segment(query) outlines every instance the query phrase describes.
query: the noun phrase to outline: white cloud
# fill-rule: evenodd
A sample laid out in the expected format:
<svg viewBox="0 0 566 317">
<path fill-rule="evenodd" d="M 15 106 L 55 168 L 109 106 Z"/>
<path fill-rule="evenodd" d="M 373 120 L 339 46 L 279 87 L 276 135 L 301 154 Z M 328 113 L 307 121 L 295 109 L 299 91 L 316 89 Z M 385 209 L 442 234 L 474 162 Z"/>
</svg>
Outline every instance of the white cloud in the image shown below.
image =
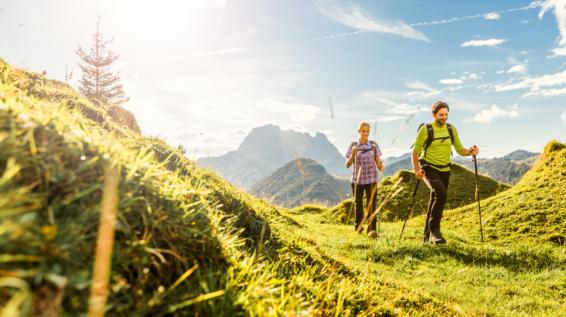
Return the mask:
<svg viewBox="0 0 566 317">
<path fill-rule="evenodd" d="M 508 71 L 507 69 L 507 73 L 514 73 L 523 74 L 527 72 L 527 68 L 525 65 L 521 64 L 519 64 L 512 66 Z"/>
<path fill-rule="evenodd" d="M 406 87 L 415 90 L 408 93 L 407 92 L 407 96 L 416 98 L 425 99 L 431 98 L 439 96 L 442 92 L 439 90 L 433 88 L 429 85 L 425 83 L 417 81 L 414 81 L 405 83 Z"/>
<path fill-rule="evenodd" d="M 456 85 L 464 83 L 462 79 L 453 78 L 449 78 L 447 79 L 443 79 L 439 80 L 440 85 L 441 84 L 450 85 Z"/>
<path fill-rule="evenodd" d="M 378 118 L 379 123 L 380 122 L 389 122 L 396 121 L 405 120 L 408 118 L 401 116 L 382 116 Z"/>
<path fill-rule="evenodd" d="M 565 126 L 566 126 L 566 111 L 562 112 L 561 118 Z"/>
<path fill-rule="evenodd" d="M 491 12 L 486 14 L 482 17 L 486 20 L 499 20 L 501 19 L 501 15 L 499 13 L 495 12 Z"/>
<path fill-rule="evenodd" d="M 481 75 L 474 73 L 466 72 L 459 78 L 463 81 L 468 80 L 474 80 L 481 79 L 482 77 Z"/>
<path fill-rule="evenodd" d="M 560 46 L 552 50 L 554 56 L 566 56 L 566 0 L 546 0 L 542 2 L 542 6 L 538 16 L 541 20 L 546 13 L 553 10 L 560 34 L 558 45 Z"/>
<path fill-rule="evenodd" d="M 448 91 L 453 92 L 458 91 L 464 88 L 462 87 L 464 86 L 457 85 L 459 86 L 451 86 L 447 88 Z"/>
<path fill-rule="evenodd" d="M 479 40 L 473 40 L 467 41 L 461 44 L 461 47 L 472 47 L 489 46 L 494 47 L 492 46 L 497 46 L 503 43 L 509 41 L 506 39 L 499 39 L 491 38 L 493 39 Z"/>
<path fill-rule="evenodd" d="M 424 111 L 427 111 L 427 109 L 419 105 L 413 105 L 408 103 L 404 101 L 396 101 L 397 99 L 402 100 L 406 97 L 399 93 L 386 92 L 380 91 L 367 91 L 363 93 L 363 96 L 371 101 L 376 102 L 382 105 L 385 105 L 384 112 L 397 115 L 408 115 L 413 114 Z M 391 99 L 396 99 L 395 101 Z"/>
<path fill-rule="evenodd" d="M 134 64 L 161 63 L 166 63 L 186 60 L 187 59 L 196 59 L 205 57 L 209 57 L 225 55 L 229 54 L 242 52 L 246 51 L 246 48 L 239 47 L 237 48 L 230 48 L 217 50 L 196 52 L 192 53 L 162 56 L 144 57 L 121 61 L 117 61 L 117 67 L 121 67 L 128 66 Z"/>
<path fill-rule="evenodd" d="M 291 91 L 305 82 L 310 75 L 304 71 L 289 58 L 281 57 L 265 57 L 253 55 L 248 51 L 235 53 L 217 54 L 201 54 L 187 58 L 161 58 L 149 63 L 131 63 L 122 68 L 122 79 L 131 99 L 126 107 L 135 114 L 144 134 L 161 136 L 174 144 L 184 144 L 192 154 L 196 150 L 198 155 L 220 155 L 231 149 L 235 149 L 246 135 L 234 134 L 233 131 L 248 131 L 254 127 L 271 123 L 283 128 L 305 131 L 310 129 L 320 113 L 320 108 L 296 98 L 289 97 Z"/>
<path fill-rule="evenodd" d="M 566 47 L 558 47 L 560 48 L 555 48 L 550 51 L 555 55 L 549 57 L 564 56 L 566 56 Z"/>
<path fill-rule="evenodd" d="M 520 11 L 527 11 L 533 9 L 538 8 L 542 6 L 542 1 L 532 1 L 529 5 L 495 12 L 491 12 L 480 14 L 458 17 L 447 18 L 438 20 L 413 23 L 409 26 L 430 26 L 435 25 L 446 24 L 468 20 L 475 19 L 495 20 L 499 20 L 502 14 Z"/>
<path fill-rule="evenodd" d="M 516 90 L 527 89 L 531 91 L 524 96 L 531 95 L 535 95 L 540 94 L 540 90 L 544 89 L 544 87 L 550 87 L 566 85 L 566 71 L 562 71 L 557 73 L 544 75 L 536 77 L 529 76 L 522 79 L 518 81 L 510 82 L 499 84 L 495 86 L 495 91 L 499 92 L 503 92 Z"/>
<path fill-rule="evenodd" d="M 258 100 L 257 103 L 259 109 L 276 114 L 281 117 L 282 121 L 287 123 L 287 125 L 295 126 L 300 126 L 315 119 L 320 110 L 319 108 L 313 105 L 300 103 L 290 102 L 268 98 L 266 99 Z M 285 129 L 285 124 L 280 124 Z"/>
<path fill-rule="evenodd" d="M 469 75 L 468 78 L 471 79 L 481 79 L 482 77 L 483 76 L 473 73 Z"/>
<path fill-rule="evenodd" d="M 359 30 L 358 31 L 341 33 L 337 34 L 333 34 L 322 36 L 317 37 L 310 39 L 313 40 L 324 40 L 337 38 L 349 36 L 366 33 L 368 31 Z"/>
<path fill-rule="evenodd" d="M 494 119 L 497 118 L 514 118 L 519 117 L 519 113 L 518 106 L 516 105 L 506 108 L 507 109 L 500 108 L 496 105 L 492 105 L 489 109 L 485 109 L 476 114 L 472 120 L 464 120 L 467 122 L 474 121 L 472 122 L 489 123 Z"/>
<path fill-rule="evenodd" d="M 558 89 L 540 89 L 531 91 L 523 95 L 524 97 L 533 96 L 554 97 L 565 95 L 566 95 L 566 88 L 562 88 Z"/>
<path fill-rule="evenodd" d="M 431 42 L 425 34 L 410 26 L 404 22 L 399 20 L 391 22 L 392 21 L 381 21 L 373 17 L 366 11 L 359 7 L 355 7 L 345 8 L 327 1 L 314 1 L 317 8 L 322 14 L 331 19 L 345 25 L 360 31 L 382 33 L 390 34 L 402 37 L 427 42 Z"/>
<path fill-rule="evenodd" d="M 495 74 L 503 74 L 507 72 L 504 70 L 499 70 L 495 72 L 497 73 Z"/>
</svg>

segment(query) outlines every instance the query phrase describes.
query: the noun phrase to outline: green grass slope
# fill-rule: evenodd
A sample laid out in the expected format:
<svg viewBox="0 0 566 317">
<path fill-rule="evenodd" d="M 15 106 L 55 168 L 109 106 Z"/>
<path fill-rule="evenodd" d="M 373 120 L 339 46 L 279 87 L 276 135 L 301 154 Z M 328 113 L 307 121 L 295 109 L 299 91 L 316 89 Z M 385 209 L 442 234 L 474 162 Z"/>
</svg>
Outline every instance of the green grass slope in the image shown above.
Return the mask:
<svg viewBox="0 0 566 317">
<path fill-rule="evenodd" d="M 379 237 L 374 240 L 354 232 L 353 226 L 329 222 L 327 213 L 321 210 L 314 212 L 310 206 L 307 211 L 297 208 L 292 216 L 302 226 L 294 231 L 295 238 L 309 242 L 307 248 L 315 249 L 329 259 L 342 264 L 349 270 L 363 276 L 362 280 L 378 285 L 387 285 L 386 292 L 393 296 L 391 300 L 396 306 L 413 307 L 414 311 L 406 315 L 415 316 L 566 316 L 566 253 L 563 246 L 518 240 L 505 243 L 479 242 L 476 228 L 450 226 L 444 227 L 443 232 L 448 241 L 448 245 L 436 246 L 421 243 L 424 217 L 417 217 L 409 221 L 402 240 L 398 241 L 402 222 L 381 223 Z M 403 296 L 412 293 L 422 295 L 421 299 Z M 421 301 L 428 298 L 435 299 L 427 304 Z"/>
<path fill-rule="evenodd" d="M 294 233 L 308 227 L 294 218 L 294 212 L 268 204 L 236 189 L 210 171 L 198 168 L 184 156 L 182 149 L 174 149 L 157 138 L 145 138 L 115 123 L 104 110 L 93 105 L 64 84 L 13 68 L 0 60 L 0 315 L 10 316 L 46 314 L 74 316 L 84 314 L 87 310 L 105 168 L 110 165 L 119 166 L 118 213 L 107 316 L 270 316 L 293 315 L 303 316 L 448 315 L 456 315 L 458 311 L 434 297 L 399 285 L 394 288 L 367 278 L 363 272 L 329 256 L 318 247 L 316 241 Z"/>
<path fill-rule="evenodd" d="M 551 140 L 546 146 L 539 160 L 528 173 L 524 175 L 520 182 L 509 190 L 497 195 L 481 201 L 484 233 L 488 239 L 508 240 L 525 239 L 542 242 L 546 241 L 563 245 L 566 237 L 566 144 Z M 477 231 L 479 227 L 479 218 L 476 204 L 473 204 L 454 210 L 446 214 L 447 222 L 453 227 L 466 228 Z"/>
<path fill-rule="evenodd" d="M 379 205 L 383 199 L 391 193 L 395 191 L 394 185 L 399 181 L 402 188 L 401 192 L 397 195 L 391 198 L 382 210 L 381 219 L 385 221 L 393 221 L 404 220 L 407 214 L 408 207 L 416 184 L 416 179 L 413 172 L 404 170 L 397 173 L 396 175 L 387 177 L 379 184 L 377 191 Z M 452 164 L 451 171 L 446 209 L 458 207 L 472 203 L 475 199 L 475 174 L 463 167 L 457 164 Z M 479 175 L 480 194 L 482 198 L 486 198 L 508 189 L 509 185 L 498 182 L 484 175 Z M 418 189 L 412 216 L 417 216 L 426 213 L 430 192 L 424 183 L 421 182 Z M 342 202 L 330 210 L 337 220 L 345 222 L 351 207 L 351 199 Z M 353 221 L 353 217 L 351 217 L 349 222 Z"/>
</svg>

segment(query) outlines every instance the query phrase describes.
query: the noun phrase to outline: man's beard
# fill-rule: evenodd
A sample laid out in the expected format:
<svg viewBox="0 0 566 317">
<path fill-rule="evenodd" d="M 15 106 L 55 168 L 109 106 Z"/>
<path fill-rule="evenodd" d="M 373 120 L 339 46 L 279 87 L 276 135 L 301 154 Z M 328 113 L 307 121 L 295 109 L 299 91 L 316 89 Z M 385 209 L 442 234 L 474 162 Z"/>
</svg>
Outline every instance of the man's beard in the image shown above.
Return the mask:
<svg viewBox="0 0 566 317">
<path fill-rule="evenodd" d="M 437 125 L 443 126 L 445 123 L 445 121 L 441 119 L 437 119 L 434 121 L 438 124 Z"/>
</svg>

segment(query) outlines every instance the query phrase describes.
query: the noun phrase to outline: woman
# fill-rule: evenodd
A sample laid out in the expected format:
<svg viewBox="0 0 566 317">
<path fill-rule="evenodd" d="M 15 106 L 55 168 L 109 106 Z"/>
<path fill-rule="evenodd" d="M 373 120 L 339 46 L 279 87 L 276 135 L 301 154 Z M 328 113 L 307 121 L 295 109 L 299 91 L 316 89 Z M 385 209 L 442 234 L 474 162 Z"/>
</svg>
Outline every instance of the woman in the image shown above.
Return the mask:
<svg viewBox="0 0 566 317">
<path fill-rule="evenodd" d="M 351 143 L 345 156 L 346 160 L 346 167 L 354 166 L 351 182 L 355 204 L 355 229 L 361 233 L 364 213 L 363 206 L 363 197 L 365 192 L 366 202 L 369 211 L 368 218 L 374 213 L 376 207 L 377 195 L 376 191 L 378 178 L 378 168 L 382 173 L 384 168 L 380 158 L 382 154 L 379 147 L 375 141 L 369 141 L 368 138 L 370 131 L 370 125 L 366 122 L 361 122 L 358 127 L 359 141 Z M 373 238 L 377 237 L 376 226 L 376 217 L 371 217 L 373 218 L 367 229 L 368 236 Z"/>
</svg>

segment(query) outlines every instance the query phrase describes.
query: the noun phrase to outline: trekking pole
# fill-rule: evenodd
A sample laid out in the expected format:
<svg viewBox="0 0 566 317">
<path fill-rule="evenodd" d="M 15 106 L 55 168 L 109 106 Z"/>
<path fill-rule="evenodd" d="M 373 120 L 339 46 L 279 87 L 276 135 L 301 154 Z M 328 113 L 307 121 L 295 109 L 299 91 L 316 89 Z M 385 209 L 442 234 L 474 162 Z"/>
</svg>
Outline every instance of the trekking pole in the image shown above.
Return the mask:
<svg viewBox="0 0 566 317">
<path fill-rule="evenodd" d="M 403 226 L 399 237 L 399 241 L 400 241 L 405 228 L 407 222 L 411 215 L 415 199 L 420 182 L 420 181 L 418 178 L 417 180 L 412 197 L 410 204 L 408 208 L 407 216 L 403 224 Z"/>
<path fill-rule="evenodd" d="M 364 213 L 364 216 L 362 220 L 356 229 L 356 231 L 361 232 L 363 228 L 363 225 L 366 221 L 367 219 L 369 225 L 375 216 L 373 213 L 370 217 L 370 210 L 374 208 L 374 198 L 376 194 L 377 186 L 376 184 L 376 186 L 372 186 L 372 190 L 370 196 L 368 204 Z"/>
<path fill-rule="evenodd" d="M 357 166 L 357 164 L 355 158 L 354 159 L 354 175 L 356 175 L 354 180 L 353 199 L 348 215 L 348 217 L 346 223 L 347 225 L 349 222 L 349 220 L 351 216 L 352 210 L 355 204 L 356 200 L 356 196 L 358 181 L 359 178 L 361 173 L 361 169 L 357 170 L 356 170 Z"/>
<path fill-rule="evenodd" d="M 477 159 L 475 155 L 473 155 L 474 166 L 475 170 L 476 186 L 476 194 L 478 205 L 478 209 L 480 225 L 480 230 L 481 240 L 482 244 L 484 242 L 482 224 L 481 212 L 480 199 L 480 195 L 478 178 Z"/>
</svg>

